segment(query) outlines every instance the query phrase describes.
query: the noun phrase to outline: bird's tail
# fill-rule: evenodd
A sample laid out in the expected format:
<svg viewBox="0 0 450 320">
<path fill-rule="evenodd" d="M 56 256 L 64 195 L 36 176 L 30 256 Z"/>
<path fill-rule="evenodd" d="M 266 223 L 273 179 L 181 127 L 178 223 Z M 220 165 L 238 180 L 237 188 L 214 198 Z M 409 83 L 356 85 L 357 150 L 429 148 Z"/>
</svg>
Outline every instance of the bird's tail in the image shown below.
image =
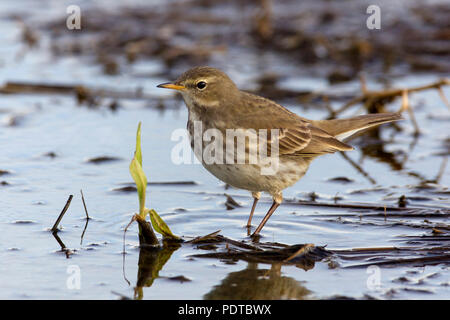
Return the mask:
<svg viewBox="0 0 450 320">
<path fill-rule="evenodd" d="M 312 121 L 313 125 L 327 132 L 332 135 L 339 140 L 343 141 L 349 138 L 358 132 L 374 127 L 381 124 L 396 121 L 404 119 L 403 118 L 400 112 L 395 112 L 393 113 L 387 113 L 371 114 L 363 115 L 345 119 L 322 120 L 318 120 Z"/>
</svg>

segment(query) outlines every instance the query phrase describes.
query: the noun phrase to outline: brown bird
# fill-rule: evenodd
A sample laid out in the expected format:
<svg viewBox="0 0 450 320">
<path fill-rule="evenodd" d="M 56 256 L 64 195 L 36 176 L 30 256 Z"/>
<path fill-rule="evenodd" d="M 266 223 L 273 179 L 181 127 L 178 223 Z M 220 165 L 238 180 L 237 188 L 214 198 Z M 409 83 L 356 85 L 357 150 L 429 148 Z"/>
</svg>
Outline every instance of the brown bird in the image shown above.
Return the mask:
<svg viewBox="0 0 450 320">
<path fill-rule="evenodd" d="M 247 225 L 250 229 L 253 214 L 262 191 L 270 193 L 273 199 L 273 204 L 252 235 L 256 236 L 282 201 L 282 190 L 296 183 L 306 172 L 312 160 L 318 156 L 339 151 L 349 151 L 354 149 L 342 141 L 360 131 L 382 124 L 402 119 L 400 112 L 363 115 L 345 119 L 323 120 L 309 120 L 299 116 L 280 105 L 268 99 L 239 90 L 231 79 L 222 71 L 209 67 L 197 67 L 189 70 L 180 76 L 175 82 L 161 84 L 157 87 L 177 90 L 181 93 L 188 110 L 189 116 L 187 125 L 192 147 L 196 156 L 207 170 L 219 179 L 234 187 L 251 191 L 254 199 Z M 267 158 L 261 157 L 252 162 L 253 156 L 261 150 L 261 146 L 267 150 Z M 263 172 L 269 165 L 275 168 L 271 173 Z M 233 142 L 237 139 L 237 147 L 230 143 L 231 148 L 227 148 L 229 143 Z M 275 166 L 266 159 L 278 160 Z M 244 141 L 239 147 L 239 138 L 245 137 Z M 239 155 L 239 150 L 243 151 L 243 155 Z M 229 131 L 235 134 L 229 136 Z"/>
</svg>

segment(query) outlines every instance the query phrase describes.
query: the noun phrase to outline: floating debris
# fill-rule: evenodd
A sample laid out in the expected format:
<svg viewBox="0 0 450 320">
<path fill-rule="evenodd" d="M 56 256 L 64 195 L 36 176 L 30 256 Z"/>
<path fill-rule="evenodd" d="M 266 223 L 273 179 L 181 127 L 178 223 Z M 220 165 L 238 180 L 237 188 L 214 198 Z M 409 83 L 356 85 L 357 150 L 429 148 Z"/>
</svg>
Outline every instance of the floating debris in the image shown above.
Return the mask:
<svg viewBox="0 0 450 320">
<path fill-rule="evenodd" d="M 178 275 L 180 276 L 168 277 L 167 280 L 174 281 L 182 283 L 187 282 L 191 282 L 192 280 L 182 275 Z"/>
<path fill-rule="evenodd" d="M 354 180 L 347 177 L 340 176 L 340 177 L 331 178 L 326 181 L 335 182 L 346 184 L 349 184 L 354 182 Z"/>
<path fill-rule="evenodd" d="M 192 257 L 205 258 L 214 258 L 222 260 L 242 260 L 250 262 L 272 263 L 293 264 L 306 270 L 310 269 L 314 263 L 333 254 L 323 247 L 317 247 L 311 244 L 286 245 L 277 243 L 253 243 L 250 245 L 242 241 L 233 240 L 220 235 L 211 236 L 208 241 L 216 245 L 222 247 L 215 250 L 217 252 L 191 255 Z"/>
<path fill-rule="evenodd" d="M 113 192 L 132 193 L 136 193 L 137 192 L 137 188 L 134 186 L 130 186 L 132 185 L 128 186 L 127 186 L 115 188 L 112 189 Z"/>
<path fill-rule="evenodd" d="M 118 161 L 122 160 L 121 158 L 110 156 L 101 156 L 97 157 L 91 158 L 85 161 L 88 163 L 97 164 L 101 164 L 106 163 Z"/>
<path fill-rule="evenodd" d="M 241 207 L 241 205 L 234 200 L 230 195 L 227 194 L 223 194 L 226 196 L 226 200 L 225 205 L 227 210 L 232 210 L 236 208 Z"/>
</svg>

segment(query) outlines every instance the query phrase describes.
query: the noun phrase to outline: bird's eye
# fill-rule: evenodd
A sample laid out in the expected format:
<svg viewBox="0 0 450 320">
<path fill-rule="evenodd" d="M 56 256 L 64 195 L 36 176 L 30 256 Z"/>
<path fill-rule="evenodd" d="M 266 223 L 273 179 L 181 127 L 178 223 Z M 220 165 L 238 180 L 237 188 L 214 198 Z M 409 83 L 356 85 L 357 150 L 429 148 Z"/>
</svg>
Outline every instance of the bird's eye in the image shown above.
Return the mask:
<svg viewBox="0 0 450 320">
<path fill-rule="evenodd" d="M 202 81 L 201 81 L 196 84 L 196 85 L 199 90 L 200 88 L 200 90 L 205 88 L 206 86 L 206 82 Z"/>
</svg>

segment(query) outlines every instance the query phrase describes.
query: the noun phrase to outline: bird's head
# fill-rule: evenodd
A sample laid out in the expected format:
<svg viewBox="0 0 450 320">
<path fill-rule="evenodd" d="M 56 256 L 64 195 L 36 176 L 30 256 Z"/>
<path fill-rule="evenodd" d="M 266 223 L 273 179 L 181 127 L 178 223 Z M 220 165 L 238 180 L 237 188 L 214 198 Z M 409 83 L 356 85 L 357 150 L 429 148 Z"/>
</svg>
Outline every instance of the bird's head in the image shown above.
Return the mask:
<svg viewBox="0 0 450 320">
<path fill-rule="evenodd" d="M 235 96 L 239 95 L 239 90 L 231 79 L 222 71 L 211 67 L 202 66 L 193 68 L 185 72 L 176 81 L 169 83 L 164 83 L 157 86 L 161 88 L 173 89 L 179 91 L 182 95 L 189 109 L 192 107 L 213 108 L 223 105 L 221 101 L 229 101 Z"/>
</svg>

